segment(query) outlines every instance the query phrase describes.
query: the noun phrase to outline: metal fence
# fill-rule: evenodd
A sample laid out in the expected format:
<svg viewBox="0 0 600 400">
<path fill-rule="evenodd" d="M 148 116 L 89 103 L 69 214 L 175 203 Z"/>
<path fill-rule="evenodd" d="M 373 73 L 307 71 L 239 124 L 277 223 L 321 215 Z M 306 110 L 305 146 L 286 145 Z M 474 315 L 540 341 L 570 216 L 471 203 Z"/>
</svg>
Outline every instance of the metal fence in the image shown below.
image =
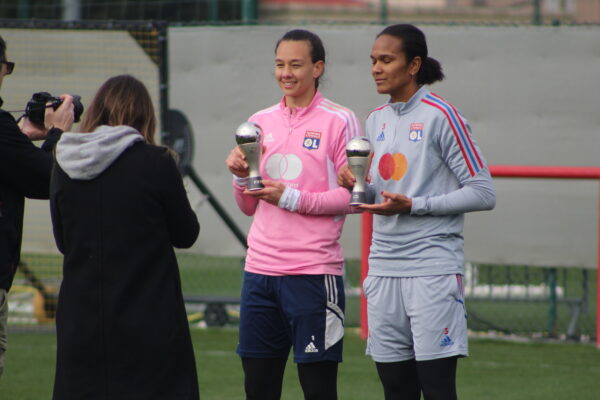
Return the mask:
<svg viewBox="0 0 600 400">
<path fill-rule="evenodd" d="M 596 290 L 595 283 L 596 271 L 577 268 L 546 268 L 512 265 L 481 265 L 467 263 L 466 267 L 465 282 L 465 293 L 469 318 L 469 328 L 473 331 L 491 333 L 501 335 L 519 335 L 537 338 L 554 338 L 590 341 L 595 339 L 596 317 Z"/>
<path fill-rule="evenodd" d="M 347 23 L 351 22 L 387 24 L 397 21 L 405 21 L 425 23 L 530 24 L 538 25 L 545 24 L 600 23 L 600 0 L 375 0 L 17 0 L 0 0 L 0 18 L 83 20 L 162 20 L 177 24 L 196 23 L 214 24 L 233 23 L 255 24 L 300 22 L 309 23 Z"/>
</svg>

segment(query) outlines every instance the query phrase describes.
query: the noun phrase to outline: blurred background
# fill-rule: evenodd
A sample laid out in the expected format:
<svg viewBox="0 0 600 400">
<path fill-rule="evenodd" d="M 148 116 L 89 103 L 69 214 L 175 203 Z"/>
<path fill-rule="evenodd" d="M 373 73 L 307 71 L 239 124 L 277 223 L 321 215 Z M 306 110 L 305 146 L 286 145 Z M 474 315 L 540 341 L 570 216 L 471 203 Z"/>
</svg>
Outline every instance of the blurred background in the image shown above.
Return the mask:
<svg viewBox="0 0 600 400">
<path fill-rule="evenodd" d="M 414 23 L 426 32 L 431 56 L 440 60 L 448 78 L 432 89 L 454 104 L 470 121 L 475 138 L 490 165 L 542 165 L 598 167 L 600 144 L 600 79 L 600 0 L 206 0 L 196 1 L 0 0 L 0 34 L 8 41 L 8 56 L 18 66 L 3 85 L 4 108 L 18 116 L 33 92 L 80 94 L 86 106 L 101 83 L 113 74 L 130 73 L 143 80 L 152 93 L 161 123 L 161 142 L 176 149 L 182 156 L 181 172 L 203 229 L 194 248 L 178 253 L 190 324 L 195 327 L 229 326 L 235 329 L 246 235 L 252 220 L 239 212 L 231 194 L 231 178 L 223 162 L 233 145 L 234 129 L 256 111 L 280 101 L 280 92 L 272 78 L 273 52 L 276 40 L 290 28 L 304 27 L 318 33 L 325 43 L 328 61 L 322 89 L 325 96 L 354 110 L 361 121 L 387 98 L 376 93 L 370 77 L 369 49 L 377 33 L 388 23 Z M 522 179 L 497 177 L 498 204 L 495 211 L 466 216 L 466 290 L 472 334 L 528 337 L 590 342 L 596 339 L 596 313 L 598 249 L 598 179 Z M 52 331 L 56 294 L 60 285 L 62 260 L 53 243 L 47 201 L 27 201 L 22 265 L 10 297 L 10 329 L 14 331 Z M 342 240 L 346 258 L 347 327 L 359 327 L 361 217 L 348 216 Z"/>
<path fill-rule="evenodd" d="M 600 3 L 596 0 L 168 0 L 1 0 L 0 5 L 0 18 L 87 20 L 162 20 L 177 23 L 196 22 L 221 24 L 243 22 L 262 23 L 308 21 L 382 23 L 400 16 L 417 21 L 461 23 L 468 22 L 482 22 L 511 24 L 528 23 L 538 24 L 547 23 L 600 23 Z"/>
</svg>

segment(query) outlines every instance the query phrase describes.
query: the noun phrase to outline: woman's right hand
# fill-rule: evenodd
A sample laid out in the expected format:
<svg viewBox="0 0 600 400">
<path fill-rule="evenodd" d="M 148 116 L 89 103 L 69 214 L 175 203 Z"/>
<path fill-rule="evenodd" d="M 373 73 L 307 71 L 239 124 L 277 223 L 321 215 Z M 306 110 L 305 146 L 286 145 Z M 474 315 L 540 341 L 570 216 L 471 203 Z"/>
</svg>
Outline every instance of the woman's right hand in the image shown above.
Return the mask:
<svg viewBox="0 0 600 400">
<path fill-rule="evenodd" d="M 228 169 L 233 174 L 241 178 L 247 177 L 249 174 L 249 166 L 245 160 L 245 156 L 238 145 L 229 154 L 225 161 Z"/>
<path fill-rule="evenodd" d="M 352 190 L 354 186 L 356 180 L 350 169 L 348 165 L 346 163 L 340 170 L 337 177 L 337 182 L 339 186 L 347 188 L 348 190 Z"/>
<path fill-rule="evenodd" d="M 53 127 L 61 129 L 64 133 L 70 130 L 74 122 L 74 112 L 73 97 L 68 94 L 62 94 L 60 97 L 62 101 L 61 105 L 55 110 L 51 107 L 46 107 L 44 123 L 47 131 Z"/>
</svg>

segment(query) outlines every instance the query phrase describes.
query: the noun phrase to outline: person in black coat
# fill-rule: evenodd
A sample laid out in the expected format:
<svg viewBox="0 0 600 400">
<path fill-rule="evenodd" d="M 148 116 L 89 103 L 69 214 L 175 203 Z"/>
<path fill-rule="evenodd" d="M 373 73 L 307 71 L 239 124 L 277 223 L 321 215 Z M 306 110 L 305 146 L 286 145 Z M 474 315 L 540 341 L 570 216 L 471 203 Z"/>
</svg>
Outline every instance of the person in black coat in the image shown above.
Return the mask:
<svg viewBox="0 0 600 400">
<path fill-rule="evenodd" d="M 74 115 L 71 95 L 62 95 L 63 103 L 55 112 L 52 107 L 47 108 L 43 127 L 36 126 L 23 116 L 20 127 L 11 114 L 0 109 L 0 377 L 4 368 L 4 355 L 7 345 L 7 321 L 8 309 L 7 294 L 11 287 L 19 261 L 22 237 L 24 206 L 24 198 L 48 199 L 52 157 L 50 151 L 64 130 L 70 129 L 73 123 Z M 0 87 L 5 76 L 10 75 L 16 65 L 6 59 L 6 42 L 0 36 Z M 36 147 L 31 141 L 46 139 L 41 148 Z"/>
<path fill-rule="evenodd" d="M 82 121 L 81 133 L 64 133 L 56 148 L 56 162 L 51 184 L 51 213 L 56 244 L 64 255 L 63 280 L 60 288 L 57 312 L 57 351 L 54 399 L 197 400 L 199 395 L 195 360 L 183 298 L 178 267 L 173 247 L 187 248 L 193 245 L 199 233 L 199 224 L 189 202 L 172 151 L 154 144 L 155 116 L 150 96 L 142 82 L 128 74 L 109 78 L 99 89 Z"/>
</svg>

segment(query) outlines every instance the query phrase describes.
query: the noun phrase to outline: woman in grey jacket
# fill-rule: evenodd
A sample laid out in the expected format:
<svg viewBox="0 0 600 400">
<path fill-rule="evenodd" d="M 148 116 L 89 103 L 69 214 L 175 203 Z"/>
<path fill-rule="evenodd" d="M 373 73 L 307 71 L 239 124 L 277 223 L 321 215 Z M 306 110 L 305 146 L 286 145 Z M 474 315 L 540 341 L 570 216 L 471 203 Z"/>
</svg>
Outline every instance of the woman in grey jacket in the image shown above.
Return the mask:
<svg viewBox="0 0 600 400">
<path fill-rule="evenodd" d="M 493 209 L 495 202 L 495 194 L 487 165 L 471 136 L 471 130 L 465 118 L 450 104 L 425 86 L 444 78 L 439 62 L 428 56 L 425 35 L 413 25 L 394 25 L 386 28 L 377 36 L 371 51 L 372 73 L 379 93 L 390 95 L 389 102 L 375 109 L 366 120 L 366 132 L 374 148 L 370 177 L 369 191 L 372 203 L 359 207 L 364 211 L 375 213 L 369 261 L 369 273 L 364 283 L 364 290 L 368 303 L 369 338 L 366 352 L 374 359 L 387 399 L 419 399 L 421 391 L 426 400 L 456 399 L 455 379 L 457 359 L 468 355 L 466 314 L 462 284 L 463 260 L 463 225 L 465 212 Z M 349 188 L 353 187 L 353 177 L 348 168 L 344 168 L 338 178 L 338 183 Z"/>
<path fill-rule="evenodd" d="M 54 234 L 58 248 L 64 254 L 63 277 L 57 310 L 57 361 L 54 392 L 54 399 L 134 399 L 195 400 L 199 398 L 195 361 L 183 299 L 178 268 L 173 247 L 190 248 L 199 234 L 199 223 L 189 203 L 174 159 L 168 149 L 154 145 L 155 118 L 151 99 L 143 83 L 127 74 L 110 79 L 99 89 L 82 122 L 81 133 L 64 133 L 56 148 L 56 165 L 52 175 L 50 195 Z"/>
</svg>

